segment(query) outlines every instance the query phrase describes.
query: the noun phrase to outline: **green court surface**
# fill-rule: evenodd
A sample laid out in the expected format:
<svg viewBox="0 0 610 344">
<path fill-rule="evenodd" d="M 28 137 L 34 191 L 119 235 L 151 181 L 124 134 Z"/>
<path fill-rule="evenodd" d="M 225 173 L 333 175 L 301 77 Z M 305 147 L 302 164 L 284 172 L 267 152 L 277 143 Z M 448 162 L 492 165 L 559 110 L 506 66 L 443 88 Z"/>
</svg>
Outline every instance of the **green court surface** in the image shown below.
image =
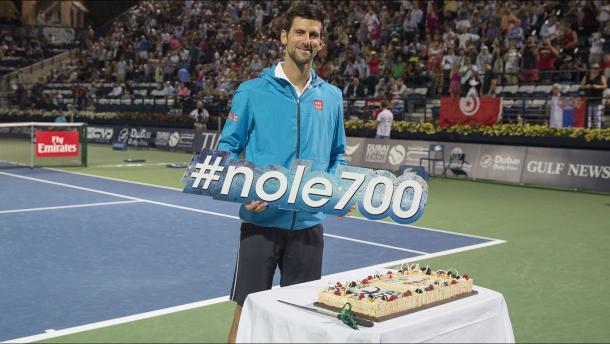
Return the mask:
<svg viewBox="0 0 610 344">
<path fill-rule="evenodd" d="M 506 240 L 503 244 L 421 261 L 435 269 L 452 268 L 469 273 L 478 285 L 501 292 L 506 298 L 517 342 L 610 342 L 610 296 L 610 277 L 606 263 L 610 257 L 610 195 L 555 190 L 452 179 L 432 178 L 429 183 L 430 191 L 425 213 L 415 225 Z M 233 304 L 228 301 L 203 307 L 51 339 L 46 342 L 122 342 L 225 342 L 232 317 Z M 193 154 L 146 150 L 112 151 L 109 146 L 89 145 L 89 166 L 85 168 L 66 168 L 71 171 L 173 187 L 181 188 L 180 178 L 184 170 L 167 168 L 165 164 L 175 162 L 188 162 Z M 122 161 L 129 158 L 147 160 L 143 165 L 128 165 Z"/>
</svg>

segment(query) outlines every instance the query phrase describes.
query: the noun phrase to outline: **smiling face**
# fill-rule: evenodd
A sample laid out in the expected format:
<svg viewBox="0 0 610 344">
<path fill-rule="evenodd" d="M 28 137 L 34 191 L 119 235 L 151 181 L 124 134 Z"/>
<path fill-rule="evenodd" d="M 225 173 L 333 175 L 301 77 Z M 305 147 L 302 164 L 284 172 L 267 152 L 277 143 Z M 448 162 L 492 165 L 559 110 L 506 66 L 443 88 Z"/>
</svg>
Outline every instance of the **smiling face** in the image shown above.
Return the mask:
<svg viewBox="0 0 610 344">
<path fill-rule="evenodd" d="M 318 51 L 320 50 L 322 44 L 321 39 L 322 23 L 316 20 L 309 19 L 305 19 L 301 17 L 295 17 L 288 32 L 282 29 L 281 36 L 281 42 L 286 48 L 286 59 L 291 59 L 297 66 L 301 66 L 311 64 Z"/>
</svg>

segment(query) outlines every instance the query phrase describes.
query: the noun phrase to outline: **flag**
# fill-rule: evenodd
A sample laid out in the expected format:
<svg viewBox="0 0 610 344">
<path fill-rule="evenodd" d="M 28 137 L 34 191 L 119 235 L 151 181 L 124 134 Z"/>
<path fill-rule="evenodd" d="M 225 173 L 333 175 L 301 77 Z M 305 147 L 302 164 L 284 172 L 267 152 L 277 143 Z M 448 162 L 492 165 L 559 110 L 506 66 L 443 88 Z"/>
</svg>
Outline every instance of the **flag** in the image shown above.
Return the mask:
<svg viewBox="0 0 610 344">
<path fill-rule="evenodd" d="M 563 105 L 562 118 L 562 127 L 571 127 L 582 128 L 585 126 L 586 108 L 586 99 L 583 97 L 567 97 L 562 100 Z"/>
<path fill-rule="evenodd" d="M 458 124 L 467 124 L 492 125 L 497 123 L 502 113 L 502 97 L 479 97 L 471 90 L 464 98 L 448 97 L 441 97 L 439 127 L 446 127 Z"/>
</svg>

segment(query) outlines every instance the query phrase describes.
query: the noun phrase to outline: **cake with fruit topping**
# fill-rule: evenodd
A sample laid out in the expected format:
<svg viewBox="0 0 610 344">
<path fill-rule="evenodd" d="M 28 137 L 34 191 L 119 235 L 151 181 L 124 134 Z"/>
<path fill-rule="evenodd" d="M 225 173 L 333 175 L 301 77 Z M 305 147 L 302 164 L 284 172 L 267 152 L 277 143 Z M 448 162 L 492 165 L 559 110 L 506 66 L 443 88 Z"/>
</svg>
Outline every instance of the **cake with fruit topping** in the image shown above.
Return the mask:
<svg viewBox="0 0 610 344">
<path fill-rule="evenodd" d="M 413 265 L 395 272 L 389 271 L 384 274 L 371 275 L 359 281 L 338 282 L 334 285 L 320 291 L 318 297 L 318 305 L 326 306 L 332 308 L 341 308 L 347 303 L 352 304 L 352 311 L 362 316 L 377 320 L 403 314 L 464 296 L 473 294 L 473 280 L 466 274 L 460 275 L 454 269 L 433 271 L 428 267 L 421 268 L 417 265 Z"/>
</svg>

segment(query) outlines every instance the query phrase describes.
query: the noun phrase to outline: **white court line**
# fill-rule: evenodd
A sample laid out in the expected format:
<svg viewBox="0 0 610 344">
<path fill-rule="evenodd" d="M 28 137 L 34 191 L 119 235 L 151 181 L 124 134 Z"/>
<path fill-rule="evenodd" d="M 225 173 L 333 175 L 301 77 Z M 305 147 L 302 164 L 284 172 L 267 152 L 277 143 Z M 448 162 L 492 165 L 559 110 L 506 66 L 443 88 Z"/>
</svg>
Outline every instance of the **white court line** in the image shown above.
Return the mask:
<svg viewBox="0 0 610 344">
<path fill-rule="evenodd" d="M 96 165 L 94 166 L 97 168 L 111 168 L 132 167 L 153 166 L 161 166 L 169 164 L 173 162 L 161 162 L 157 163 L 132 163 L 116 164 Z"/>
<path fill-rule="evenodd" d="M 71 334 L 98 329 L 164 315 L 187 310 L 211 305 L 227 301 L 229 301 L 229 295 L 221 297 L 162 309 L 158 310 L 94 323 L 30 336 L 9 340 L 2 343 L 29 343 L 64 336 Z M 494 240 L 494 241 L 433 253 L 423 255 L 402 260 L 393 261 L 347 271 L 321 276 L 322 280 L 326 279 L 334 283 L 337 279 L 346 274 L 358 274 L 367 275 L 376 270 L 384 270 L 394 265 L 410 263 L 427 259 L 473 250 L 505 243 L 507 242 L 503 240 Z"/>
<path fill-rule="evenodd" d="M 182 189 L 178 188 L 171 187 L 153 184 L 142 182 L 134 181 L 123 179 L 109 177 L 90 174 L 81 172 L 71 171 L 61 169 L 57 168 L 49 168 L 47 167 L 43 169 L 59 172 L 74 174 L 89 177 L 107 180 L 122 182 L 139 185 L 152 187 L 164 189 L 169 190 L 182 191 Z"/>
<path fill-rule="evenodd" d="M 91 174 L 73 171 L 64 170 L 56 168 L 43 168 L 45 169 L 65 173 L 69 173 L 84 176 L 108 180 L 128 183 L 164 189 L 170 190 L 181 191 L 183 189 L 171 187 L 147 183 L 115 178 L 95 175 Z M 443 233 L 458 235 L 475 238 L 487 240 L 497 240 L 497 239 L 481 236 L 462 233 L 443 230 L 426 227 L 411 225 L 405 225 L 393 222 L 386 221 L 382 220 L 373 220 L 362 217 L 354 216 L 345 216 L 350 218 L 365 221 L 378 222 L 397 226 L 402 227 L 406 227 L 415 228 Z"/>
<path fill-rule="evenodd" d="M 50 210 L 65 209 L 87 207 L 102 206 L 106 205 L 125 204 L 136 203 L 142 201 L 134 200 L 130 200 L 126 201 L 122 201 L 106 202 L 95 203 L 81 204 L 61 206 L 45 207 L 33 208 L 29 208 L 9 210 L 0 210 L 0 214 L 15 213 L 25 212 L 42 211 Z"/>
<path fill-rule="evenodd" d="M 222 297 L 163 309 L 95 323 L 36 335 L 9 340 L 3 343 L 26 343 L 58 337 L 66 335 L 115 325 L 172 313 L 227 301 L 229 296 Z M 506 241 L 459 233 L 422 227 L 416 227 L 421 229 L 485 239 L 492 241 L 433 253 L 427 253 L 422 255 L 401 260 L 392 261 L 343 272 L 323 276 L 322 279 L 333 279 L 347 273 L 368 273 L 372 270 L 385 269 L 389 266 L 413 262 L 472 250 L 506 243 Z M 114 193 L 30 177 L 22 176 L 4 172 L 0 172 L 0 174 L 24 179 L 92 192 L 148 203 L 191 211 L 240 220 L 238 217 L 224 214 L 148 200 Z M 99 176 L 82 173 L 49 168 L 49 169 L 65 173 L 71 173 L 91 177 L 135 184 L 179 191 L 180 189 L 138 182 Z M 384 247 L 388 246 L 329 234 L 324 234 L 331 237 Z M 395 223 L 378 220 L 372 220 L 350 216 L 352 218 L 402 226 Z M 417 251 L 392 247 L 388 247 L 413 252 Z"/>
<path fill-rule="evenodd" d="M 373 220 L 361 217 L 355 216 L 346 216 L 353 219 L 369 221 L 382 223 L 387 224 L 404 227 L 408 227 L 437 232 L 462 236 L 475 238 L 479 239 L 490 240 L 497 240 L 497 239 L 481 236 L 461 233 L 448 231 L 437 229 L 431 228 L 412 225 L 405 225 L 394 222 L 387 221 L 381 220 Z"/>
<path fill-rule="evenodd" d="M 399 247 L 382 244 L 361 240 L 346 237 L 325 233 L 324 232 L 324 236 L 340 239 L 355 242 L 371 245 L 386 248 L 397 250 L 414 253 L 419 254 L 429 254 L 426 252 L 409 249 L 401 248 Z"/>
<path fill-rule="evenodd" d="M 57 182 L 36 178 L 18 175 L 5 172 L 0 172 L 0 175 L 4 175 L 48 184 L 61 186 L 74 189 L 102 194 L 136 201 L 153 204 L 174 208 L 176 208 L 195 212 L 202 213 L 235 219 L 239 219 L 238 217 L 230 215 L 198 209 L 160 202 L 124 195 L 100 190 L 73 185 Z"/>
<path fill-rule="evenodd" d="M 135 321 L 159 316 L 197 308 L 219 303 L 230 300 L 228 296 L 224 296 L 217 298 L 171 307 L 139 314 L 93 323 L 65 329 L 49 331 L 46 333 L 8 340 L 1 343 L 30 343 L 57 337 L 92 330 L 111 326 Z"/>
<path fill-rule="evenodd" d="M 128 196 L 120 194 L 94 189 L 57 182 L 36 178 L 23 176 L 0 171 L 0 175 L 5 175 L 28 180 L 71 188 L 79 190 L 93 192 L 116 197 L 129 199 L 133 201 L 146 203 L 180 209 L 184 210 L 229 218 L 233 219 L 240 220 L 237 216 L 230 215 L 177 205 Z M 374 246 L 377 246 L 420 254 L 425 254 L 426 252 L 411 250 L 367 241 L 359 240 L 337 235 L 324 234 L 324 235 L 339 239 L 362 243 Z"/>
</svg>

